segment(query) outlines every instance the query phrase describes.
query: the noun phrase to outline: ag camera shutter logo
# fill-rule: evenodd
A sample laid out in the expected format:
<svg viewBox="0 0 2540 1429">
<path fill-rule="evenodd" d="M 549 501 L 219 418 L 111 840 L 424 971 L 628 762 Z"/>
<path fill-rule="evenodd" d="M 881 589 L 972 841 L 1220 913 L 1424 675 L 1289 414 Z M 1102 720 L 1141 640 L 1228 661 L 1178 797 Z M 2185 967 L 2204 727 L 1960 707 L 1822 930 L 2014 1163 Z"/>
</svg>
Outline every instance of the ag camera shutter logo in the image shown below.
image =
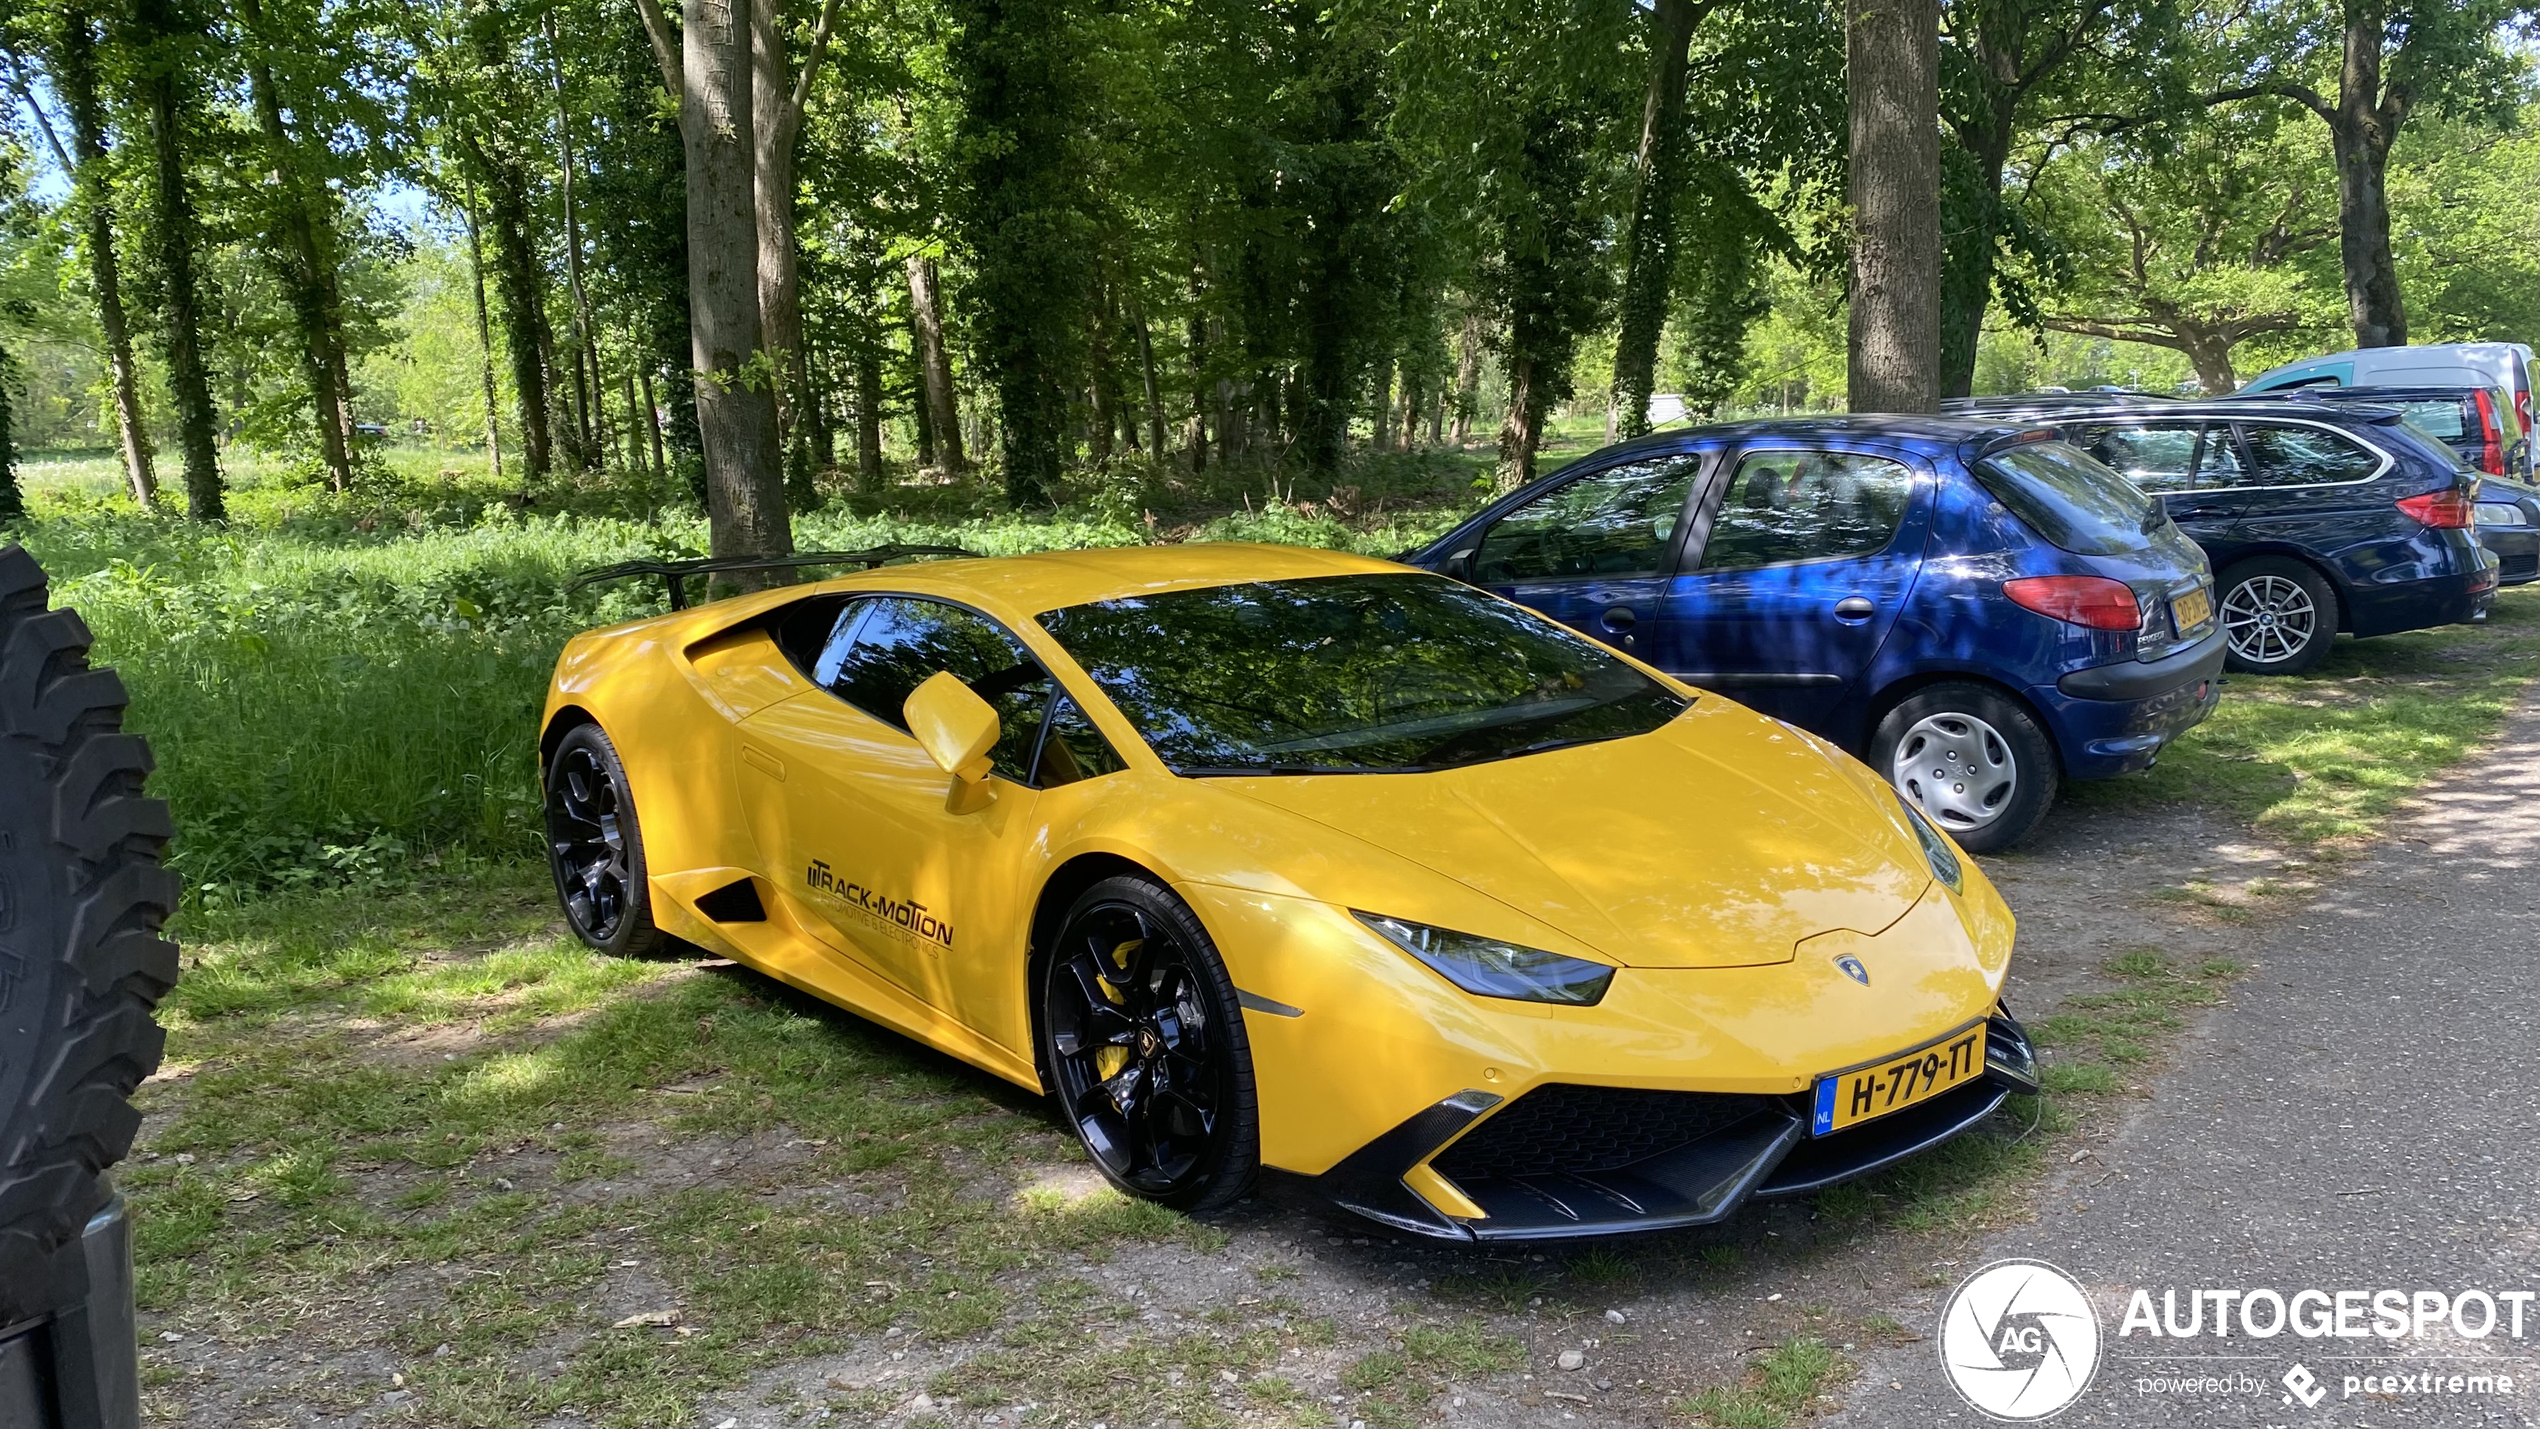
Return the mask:
<svg viewBox="0 0 2540 1429">
<path fill-rule="evenodd" d="M 1938 1348 L 1945 1378 L 1969 1406 L 1990 1417 L 2013 1422 L 2048 1419 L 2071 1405 L 2089 1385 L 2101 1358 L 2101 1328 L 2095 1311 L 2079 1283 L 2055 1266 L 2036 1260 L 2013 1259 L 1987 1264 L 1959 1284 L 1943 1305 Z"/>
</svg>

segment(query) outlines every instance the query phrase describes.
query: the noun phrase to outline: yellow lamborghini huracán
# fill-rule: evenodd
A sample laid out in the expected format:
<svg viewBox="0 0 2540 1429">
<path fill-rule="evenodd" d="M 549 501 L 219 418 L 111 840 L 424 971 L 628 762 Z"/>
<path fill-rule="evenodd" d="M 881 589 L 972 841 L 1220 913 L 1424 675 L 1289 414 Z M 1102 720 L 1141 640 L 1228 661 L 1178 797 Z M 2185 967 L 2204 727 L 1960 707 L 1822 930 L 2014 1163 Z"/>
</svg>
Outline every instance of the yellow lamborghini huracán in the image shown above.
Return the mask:
<svg viewBox="0 0 2540 1429">
<path fill-rule="evenodd" d="M 1575 1236 L 1716 1221 L 1751 1197 L 1798 1194 L 1873 1170 L 1959 1133 L 2035 1082 L 2028 1039 L 1998 1002 L 2014 920 L 1984 875 L 1872 773 L 1816 738 L 1684 685 L 1523 609 L 1448 579 L 1353 555 L 1259 545 L 1195 544 L 887 565 L 903 548 L 818 559 L 872 567 L 847 577 L 684 607 L 682 583 L 719 563 L 619 567 L 671 577 L 670 613 L 577 636 L 559 659 L 542 726 L 547 831 L 562 904 L 581 938 L 614 953 L 684 938 L 1053 1098 L 1103 1173 L 1126 1192 L 1192 1210 L 1227 1204 L 1267 1169 L 1306 1178 L 1337 1204 L 1404 1230 L 1454 1239 Z"/>
</svg>

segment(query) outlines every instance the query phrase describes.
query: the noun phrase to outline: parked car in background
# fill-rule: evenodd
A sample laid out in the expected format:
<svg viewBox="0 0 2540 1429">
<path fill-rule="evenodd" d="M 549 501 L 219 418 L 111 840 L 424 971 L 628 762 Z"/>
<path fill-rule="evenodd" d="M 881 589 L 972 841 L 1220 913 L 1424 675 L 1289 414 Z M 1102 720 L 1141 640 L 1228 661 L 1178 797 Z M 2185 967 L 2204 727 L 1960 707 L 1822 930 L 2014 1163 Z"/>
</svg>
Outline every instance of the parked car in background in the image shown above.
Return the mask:
<svg viewBox="0 0 2540 1429">
<path fill-rule="evenodd" d="M 2364 404 L 2391 407 L 2422 431 L 2445 442 L 2469 467 L 2489 476 L 2529 479 L 2533 440 L 2516 419 L 2511 395 L 2501 388 L 2465 386 L 2412 386 L 2406 387 L 2338 388 L 2314 387 L 2262 394 L 2268 400 L 2305 399 L 2349 405 Z"/>
<path fill-rule="evenodd" d="M 2482 479 L 2476 509 L 2476 532 L 2482 545 L 2498 558 L 2500 585 L 2518 585 L 2540 580 L 2540 486 L 2499 478 Z"/>
<path fill-rule="evenodd" d="M 2360 404 L 2232 398 L 2198 403 L 2164 402 L 2069 409 L 2054 399 L 1992 399 L 1989 411 L 2045 424 L 2161 500 L 2171 517 L 2212 557 L 2231 670 L 2246 674 L 2299 674 L 2324 660 L 2339 630 L 2367 638 L 2483 617 L 2499 584 L 2499 559 L 2481 546 L 2474 529 L 2479 477 L 2461 466 L 2449 448 L 2406 423 L 2395 408 Z"/>
<path fill-rule="evenodd" d="M 2240 394 L 2281 393 L 2297 388 L 2470 387 L 2499 389 L 2509 396 L 2517 429 L 2527 438 L 2540 428 L 2535 414 L 2533 348 L 2523 343 L 2489 342 L 2361 349 L 2324 355 L 2269 369 L 2243 384 Z M 2525 478 L 2531 471 L 2526 447 Z"/>
<path fill-rule="evenodd" d="M 2208 562 L 2156 505 L 2097 462 L 2045 431 L 1945 417 L 1775 420 L 1672 432 L 1601 450 L 1510 495 L 1404 560 L 1491 589 L 1674 674 L 1820 735 L 1860 757 L 1971 851 L 2011 845 L 2042 819 L 2062 782 L 2140 771 L 2214 706 L 2223 652 Z"/>
</svg>

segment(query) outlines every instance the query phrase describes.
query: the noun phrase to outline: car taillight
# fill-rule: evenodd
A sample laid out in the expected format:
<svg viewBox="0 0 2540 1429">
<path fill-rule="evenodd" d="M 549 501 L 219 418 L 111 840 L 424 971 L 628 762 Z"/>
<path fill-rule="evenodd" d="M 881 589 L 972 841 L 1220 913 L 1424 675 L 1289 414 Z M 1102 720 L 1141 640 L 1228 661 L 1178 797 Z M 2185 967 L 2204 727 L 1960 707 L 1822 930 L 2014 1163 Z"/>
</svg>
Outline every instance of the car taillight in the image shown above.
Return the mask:
<svg viewBox="0 0 2540 1429">
<path fill-rule="evenodd" d="M 2465 490 L 2455 488 L 2426 493 L 2397 501 L 2398 509 L 2431 528 L 2468 528 L 2474 525 L 2476 504 L 2475 489 Z"/>
<path fill-rule="evenodd" d="M 2506 475 L 2502 426 L 2508 415 L 2498 409 L 2488 390 L 2476 388 L 2473 392 L 2481 433 L 2479 468 L 2487 474 L 2499 476 Z"/>
<path fill-rule="evenodd" d="M 2003 583 L 2003 593 L 2020 606 L 2066 623 L 2107 630 L 2136 630 L 2143 623 L 2133 590 L 2120 581 L 2098 576 L 2043 576 L 2008 580 Z"/>
</svg>

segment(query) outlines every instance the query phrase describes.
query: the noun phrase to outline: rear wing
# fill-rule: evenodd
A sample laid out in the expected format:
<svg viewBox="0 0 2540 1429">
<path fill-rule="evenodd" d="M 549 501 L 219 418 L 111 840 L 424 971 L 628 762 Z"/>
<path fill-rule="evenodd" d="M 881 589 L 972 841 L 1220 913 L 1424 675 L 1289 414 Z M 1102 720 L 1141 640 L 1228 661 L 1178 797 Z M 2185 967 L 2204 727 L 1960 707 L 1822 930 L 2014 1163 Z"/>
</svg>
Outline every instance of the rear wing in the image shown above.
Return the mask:
<svg viewBox="0 0 2540 1429">
<path fill-rule="evenodd" d="M 582 571 L 566 587 L 568 593 L 597 583 L 644 576 L 659 576 L 665 580 L 671 610 L 685 610 L 688 605 L 686 582 L 690 578 L 760 570 L 790 570 L 808 567 L 850 565 L 870 570 L 896 560 L 915 558 L 978 558 L 978 553 L 954 546 L 915 544 L 888 544 L 854 552 L 798 552 L 781 556 L 708 558 L 678 560 L 638 559 Z"/>
</svg>

